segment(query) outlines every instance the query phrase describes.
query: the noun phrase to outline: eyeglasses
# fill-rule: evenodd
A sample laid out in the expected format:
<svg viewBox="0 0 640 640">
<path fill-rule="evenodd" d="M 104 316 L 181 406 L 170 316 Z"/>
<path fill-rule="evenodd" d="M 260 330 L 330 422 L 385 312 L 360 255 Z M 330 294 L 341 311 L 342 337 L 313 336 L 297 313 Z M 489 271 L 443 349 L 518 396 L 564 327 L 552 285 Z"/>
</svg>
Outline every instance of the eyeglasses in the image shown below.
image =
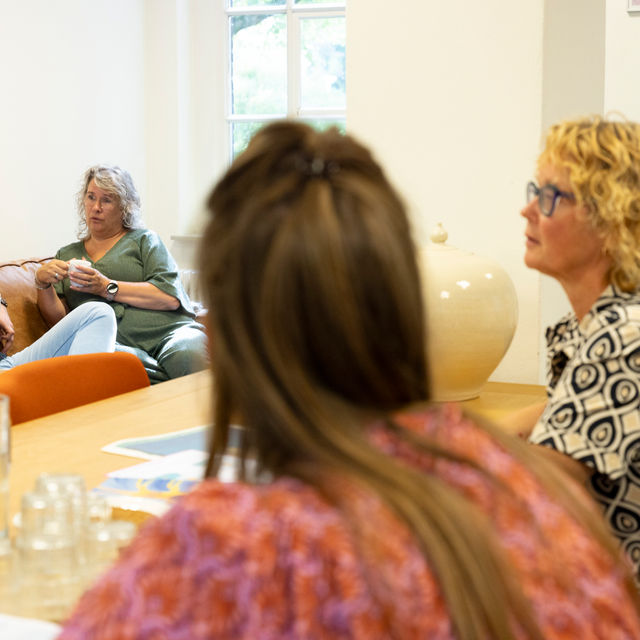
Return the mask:
<svg viewBox="0 0 640 640">
<path fill-rule="evenodd" d="M 539 207 L 542 214 L 549 218 L 553 213 L 558 199 L 562 197 L 571 200 L 575 200 L 574 194 L 559 189 L 553 185 L 546 185 L 542 187 L 538 187 L 535 183 L 530 181 L 527 185 L 527 203 L 531 203 L 534 198 L 538 198 Z"/>
</svg>

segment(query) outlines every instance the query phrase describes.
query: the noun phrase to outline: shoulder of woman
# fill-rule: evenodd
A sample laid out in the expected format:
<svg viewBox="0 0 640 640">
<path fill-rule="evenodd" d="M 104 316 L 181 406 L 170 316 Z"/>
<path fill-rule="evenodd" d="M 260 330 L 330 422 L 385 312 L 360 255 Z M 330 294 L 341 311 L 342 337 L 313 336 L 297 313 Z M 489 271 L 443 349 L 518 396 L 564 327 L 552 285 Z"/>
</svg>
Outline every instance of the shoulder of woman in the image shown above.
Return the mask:
<svg viewBox="0 0 640 640">
<path fill-rule="evenodd" d="M 156 233 L 150 230 L 146 229 L 134 229 L 127 232 L 126 237 L 133 241 L 140 242 L 148 238 L 152 238 L 157 237 Z"/>
<path fill-rule="evenodd" d="M 123 555 L 113 579 L 119 581 L 140 571 L 162 574 L 167 565 L 174 565 L 178 558 L 185 572 L 195 571 L 204 562 L 220 560 L 226 564 L 227 571 L 236 575 L 241 582 L 245 577 L 246 564 L 252 562 L 262 566 L 264 556 L 269 557 L 276 548 L 286 552 L 293 538 L 321 540 L 326 536 L 344 535 L 344 525 L 337 510 L 325 502 L 315 490 L 295 480 L 281 480 L 265 485 L 252 485 L 241 483 L 222 483 L 214 479 L 207 479 L 186 495 L 164 516 L 149 521 Z"/>
<path fill-rule="evenodd" d="M 616 310 L 625 321 L 640 326 L 640 293 L 629 294 L 628 297 L 614 306 L 614 310 Z"/>
<path fill-rule="evenodd" d="M 271 513 L 280 518 L 280 510 L 295 510 L 298 503 L 320 509 L 327 505 L 316 490 L 300 481 L 292 478 L 282 478 L 268 484 L 224 483 L 212 478 L 205 480 L 181 499 L 178 507 L 185 512 L 207 513 L 215 510 L 228 515 L 222 517 L 243 519 L 258 512 Z M 219 513 L 216 519 L 220 519 Z"/>
<path fill-rule="evenodd" d="M 611 284 L 596 302 L 588 314 L 592 319 L 600 322 L 600 324 L 612 324 L 617 325 L 621 322 L 630 322 L 640 323 L 640 291 L 625 292 Z"/>
<path fill-rule="evenodd" d="M 397 424 L 423 437 L 428 448 L 431 445 L 448 452 L 453 456 L 485 471 L 479 474 L 470 467 L 468 472 L 481 484 L 485 483 L 487 476 L 492 476 L 510 482 L 515 478 L 523 479 L 527 474 L 523 465 L 509 449 L 505 447 L 497 427 L 486 422 L 483 418 L 464 411 L 458 403 L 447 403 L 442 405 L 427 407 L 418 407 L 413 410 L 402 413 L 394 417 Z M 374 433 L 374 441 L 386 454 L 401 458 L 421 469 L 435 472 L 452 485 L 457 486 L 458 482 L 456 476 L 460 469 L 458 462 L 449 462 L 446 457 L 424 453 L 389 433 L 383 433 L 379 430 Z"/>
<path fill-rule="evenodd" d="M 140 229 L 129 232 L 131 239 L 139 243 L 140 246 L 149 249 L 160 249 L 167 251 L 166 246 L 158 233 L 149 229 Z"/>
<path fill-rule="evenodd" d="M 84 250 L 82 241 L 77 241 L 72 243 L 65 245 L 59 249 L 56 253 L 56 257 L 63 259 L 67 259 L 66 255 L 72 257 L 77 257 L 78 250 Z"/>
<path fill-rule="evenodd" d="M 479 428 L 475 421 L 466 415 L 458 403 L 445 403 L 440 405 L 421 405 L 393 416 L 401 426 L 424 436 L 443 443 L 456 439 L 456 434 L 460 433 L 465 438 L 477 433 L 488 437 L 485 431 Z"/>
<path fill-rule="evenodd" d="M 592 343 L 607 339 L 616 347 L 611 354 L 611 348 L 607 352 L 612 355 L 634 343 L 640 343 L 640 296 L 636 294 L 628 294 L 627 296 L 616 299 L 611 299 L 608 304 L 604 305 L 584 318 L 580 325 L 580 331 L 587 340 L 585 346 L 590 349 Z"/>
<path fill-rule="evenodd" d="M 293 530 L 318 531 L 328 526 L 341 526 L 341 517 L 337 509 L 332 505 L 314 488 L 297 479 L 284 477 L 266 484 L 222 483 L 213 479 L 206 480 L 181 500 L 179 517 L 196 518 L 204 528 L 223 539 L 228 538 L 229 543 L 238 540 L 237 535 L 246 536 L 242 544 L 259 546 L 266 541 L 262 534 L 266 535 L 271 541 L 281 533 Z M 255 529 L 255 521 L 261 521 L 266 528 L 260 535 Z"/>
</svg>

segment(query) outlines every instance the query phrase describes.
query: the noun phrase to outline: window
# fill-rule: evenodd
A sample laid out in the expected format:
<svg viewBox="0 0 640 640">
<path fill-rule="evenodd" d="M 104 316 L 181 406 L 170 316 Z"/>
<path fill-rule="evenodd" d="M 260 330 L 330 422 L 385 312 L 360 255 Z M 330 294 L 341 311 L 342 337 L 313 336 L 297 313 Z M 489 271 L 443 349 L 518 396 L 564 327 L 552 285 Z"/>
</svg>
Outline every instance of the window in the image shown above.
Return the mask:
<svg viewBox="0 0 640 640">
<path fill-rule="evenodd" d="M 345 1 L 339 2 L 324 0 L 227 0 L 228 36 L 228 81 L 227 114 L 230 153 L 232 157 L 243 150 L 254 132 L 267 122 L 285 117 L 298 118 L 320 128 L 336 124 L 344 130 L 346 113 L 345 21 Z"/>
</svg>

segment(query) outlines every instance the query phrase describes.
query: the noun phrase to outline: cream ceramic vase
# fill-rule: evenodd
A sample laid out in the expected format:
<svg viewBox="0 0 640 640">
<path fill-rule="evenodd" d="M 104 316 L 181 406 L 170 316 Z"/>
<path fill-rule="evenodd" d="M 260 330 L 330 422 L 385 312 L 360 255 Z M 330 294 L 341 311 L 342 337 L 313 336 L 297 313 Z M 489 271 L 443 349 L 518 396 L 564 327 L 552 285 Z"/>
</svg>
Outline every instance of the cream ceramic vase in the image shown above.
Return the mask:
<svg viewBox="0 0 640 640">
<path fill-rule="evenodd" d="M 516 329 L 518 314 L 517 296 L 512 282 L 505 270 L 493 261 L 445 244 L 448 233 L 439 225 L 431 235 L 432 243 L 419 251 L 423 281 L 423 291 L 426 309 L 428 336 L 428 356 L 430 367 L 433 399 L 437 401 L 458 401 L 476 397 L 507 351 Z"/>
</svg>

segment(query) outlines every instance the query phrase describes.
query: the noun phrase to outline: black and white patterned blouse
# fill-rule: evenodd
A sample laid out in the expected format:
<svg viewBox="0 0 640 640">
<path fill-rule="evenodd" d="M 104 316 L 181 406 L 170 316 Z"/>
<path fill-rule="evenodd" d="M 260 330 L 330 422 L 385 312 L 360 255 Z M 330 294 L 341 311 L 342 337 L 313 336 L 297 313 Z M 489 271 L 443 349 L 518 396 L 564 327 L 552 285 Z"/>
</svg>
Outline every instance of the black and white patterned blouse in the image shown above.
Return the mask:
<svg viewBox="0 0 640 640">
<path fill-rule="evenodd" d="M 636 568 L 637 580 L 640 584 L 640 292 L 624 293 L 609 285 L 580 323 L 572 312 L 547 331 L 547 405 L 530 437 L 531 442 L 553 448 L 594 469 L 589 488 L 595 499 L 602 505 L 606 519 Z"/>
</svg>

